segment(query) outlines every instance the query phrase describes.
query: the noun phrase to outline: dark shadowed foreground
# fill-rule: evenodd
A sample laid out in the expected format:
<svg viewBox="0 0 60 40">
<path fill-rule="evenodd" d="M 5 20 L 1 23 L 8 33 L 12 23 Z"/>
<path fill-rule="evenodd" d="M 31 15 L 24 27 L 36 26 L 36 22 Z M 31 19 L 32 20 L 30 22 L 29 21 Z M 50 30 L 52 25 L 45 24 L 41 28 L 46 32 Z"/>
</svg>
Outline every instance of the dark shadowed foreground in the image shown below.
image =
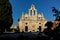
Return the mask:
<svg viewBox="0 0 60 40">
<path fill-rule="evenodd" d="M 0 34 L 0 39 L 6 39 L 10 40 L 8 39 L 13 40 L 14 39 L 15 40 L 19 39 L 20 40 L 20 39 L 27 40 L 27 39 L 32 40 L 32 39 L 35 40 L 60 40 L 59 35 L 60 37 L 60 34 L 56 36 L 57 35 L 53 36 L 49 37 L 49 36 L 42 33 L 3 33 L 5 34 Z M 39 39 L 36 39 L 37 38 Z"/>
</svg>

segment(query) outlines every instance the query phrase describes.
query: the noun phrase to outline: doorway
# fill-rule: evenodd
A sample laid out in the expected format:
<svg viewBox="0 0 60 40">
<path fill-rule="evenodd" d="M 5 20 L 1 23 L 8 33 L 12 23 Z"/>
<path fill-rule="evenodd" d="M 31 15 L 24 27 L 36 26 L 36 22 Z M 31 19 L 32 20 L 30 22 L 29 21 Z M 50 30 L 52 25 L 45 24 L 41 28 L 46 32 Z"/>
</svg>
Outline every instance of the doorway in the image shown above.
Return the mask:
<svg viewBox="0 0 60 40">
<path fill-rule="evenodd" d="M 25 26 L 25 31 L 28 32 L 28 26 Z"/>
<path fill-rule="evenodd" d="M 39 32 L 41 32 L 41 26 L 39 26 Z"/>
</svg>

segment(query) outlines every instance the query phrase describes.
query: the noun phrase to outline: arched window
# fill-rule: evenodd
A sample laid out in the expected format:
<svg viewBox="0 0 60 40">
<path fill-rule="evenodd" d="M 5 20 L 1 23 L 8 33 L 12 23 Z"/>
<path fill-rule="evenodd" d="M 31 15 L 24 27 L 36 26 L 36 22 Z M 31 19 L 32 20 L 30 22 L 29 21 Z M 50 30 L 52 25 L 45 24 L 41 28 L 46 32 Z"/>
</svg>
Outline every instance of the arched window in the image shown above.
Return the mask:
<svg viewBox="0 0 60 40">
<path fill-rule="evenodd" d="M 27 25 L 29 23 L 24 23 Z"/>
<path fill-rule="evenodd" d="M 38 17 L 38 21 L 42 20 L 41 19 L 41 17 Z"/>
<path fill-rule="evenodd" d="M 39 17 L 38 17 L 39 19 L 41 18 Z"/>
<path fill-rule="evenodd" d="M 40 22 L 39 24 L 41 24 Z"/>
<path fill-rule="evenodd" d="M 34 11 L 34 16 L 35 14 L 35 9 Z"/>
<path fill-rule="evenodd" d="M 25 17 L 26 19 L 28 18 L 26 17 Z"/>
<path fill-rule="evenodd" d="M 30 14 L 32 17 L 32 11 L 31 9 Z"/>
</svg>

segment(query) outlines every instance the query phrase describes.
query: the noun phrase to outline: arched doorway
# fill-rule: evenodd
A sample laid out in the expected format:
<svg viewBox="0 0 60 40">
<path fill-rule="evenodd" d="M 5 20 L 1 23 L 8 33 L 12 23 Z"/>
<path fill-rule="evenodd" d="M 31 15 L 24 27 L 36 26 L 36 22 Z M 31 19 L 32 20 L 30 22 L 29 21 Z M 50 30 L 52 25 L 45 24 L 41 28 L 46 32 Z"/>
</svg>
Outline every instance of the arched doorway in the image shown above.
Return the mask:
<svg viewBox="0 0 60 40">
<path fill-rule="evenodd" d="M 25 26 L 25 31 L 28 32 L 28 26 Z"/>
<path fill-rule="evenodd" d="M 39 26 L 39 32 L 41 32 L 41 26 Z"/>
</svg>

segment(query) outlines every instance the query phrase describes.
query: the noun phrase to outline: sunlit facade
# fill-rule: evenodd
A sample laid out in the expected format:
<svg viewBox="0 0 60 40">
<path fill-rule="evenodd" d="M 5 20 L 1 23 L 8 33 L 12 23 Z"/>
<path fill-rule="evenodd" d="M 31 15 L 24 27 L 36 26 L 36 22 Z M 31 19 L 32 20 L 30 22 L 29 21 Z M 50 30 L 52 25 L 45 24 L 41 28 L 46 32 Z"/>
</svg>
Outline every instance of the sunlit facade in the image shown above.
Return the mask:
<svg viewBox="0 0 60 40">
<path fill-rule="evenodd" d="M 29 9 L 28 13 L 22 13 L 22 15 L 20 19 L 19 18 L 19 23 L 18 23 L 20 31 L 21 32 L 44 32 L 42 31 L 46 28 L 45 25 L 47 21 L 44 17 L 43 14 L 44 13 L 38 13 L 37 10 L 33 4 L 32 4 L 30 9 Z"/>
</svg>

